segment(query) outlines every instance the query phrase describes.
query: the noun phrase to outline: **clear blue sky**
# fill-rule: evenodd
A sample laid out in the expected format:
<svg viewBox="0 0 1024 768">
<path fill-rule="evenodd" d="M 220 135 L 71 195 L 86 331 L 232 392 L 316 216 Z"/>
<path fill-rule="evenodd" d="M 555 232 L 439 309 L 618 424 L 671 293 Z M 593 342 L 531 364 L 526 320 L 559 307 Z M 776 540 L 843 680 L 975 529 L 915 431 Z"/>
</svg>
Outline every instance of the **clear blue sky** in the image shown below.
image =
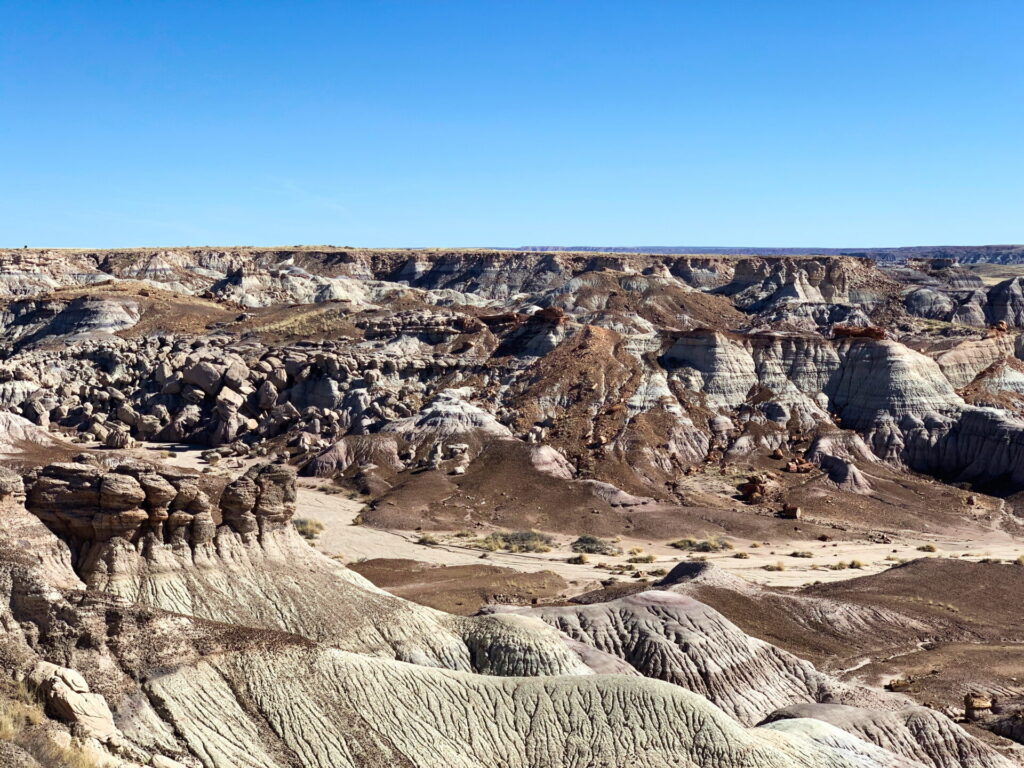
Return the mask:
<svg viewBox="0 0 1024 768">
<path fill-rule="evenodd" d="M 863 0 L 654 2 L 437 0 L 414 2 L 208 2 L 0 0 L 0 246 L 107 246 L 331 243 L 362 246 L 670 245 L 847 246 L 1024 242 L 1024 2 Z"/>
</svg>

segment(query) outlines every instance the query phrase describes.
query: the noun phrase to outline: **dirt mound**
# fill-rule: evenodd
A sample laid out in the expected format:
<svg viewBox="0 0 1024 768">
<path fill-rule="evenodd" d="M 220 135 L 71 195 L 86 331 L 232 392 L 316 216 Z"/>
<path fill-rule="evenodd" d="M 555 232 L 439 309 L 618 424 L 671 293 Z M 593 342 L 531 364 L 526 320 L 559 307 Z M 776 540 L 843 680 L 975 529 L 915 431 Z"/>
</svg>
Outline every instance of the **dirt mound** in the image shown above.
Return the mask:
<svg viewBox="0 0 1024 768">
<path fill-rule="evenodd" d="M 490 604 L 526 605 L 554 600 L 565 595 L 568 585 L 564 579 L 549 571 L 526 573 L 509 568 L 488 565 L 470 566 L 440 566 L 425 562 L 396 559 L 374 559 L 353 563 L 349 567 L 375 584 L 402 598 L 458 615 L 471 615 Z"/>
</svg>

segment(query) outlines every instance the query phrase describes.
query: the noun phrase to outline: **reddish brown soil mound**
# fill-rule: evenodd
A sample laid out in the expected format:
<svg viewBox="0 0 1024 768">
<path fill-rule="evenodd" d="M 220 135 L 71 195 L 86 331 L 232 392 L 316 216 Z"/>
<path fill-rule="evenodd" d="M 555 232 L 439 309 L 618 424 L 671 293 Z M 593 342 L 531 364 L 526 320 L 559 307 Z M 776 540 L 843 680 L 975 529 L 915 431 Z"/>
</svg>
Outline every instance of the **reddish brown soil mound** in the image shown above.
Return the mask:
<svg viewBox="0 0 1024 768">
<path fill-rule="evenodd" d="M 400 559 L 375 559 L 350 564 L 350 568 L 395 595 L 454 614 L 469 615 L 476 613 L 485 605 L 494 603 L 524 605 L 551 600 L 563 595 L 568 586 L 562 578 L 549 571 L 525 573 L 512 569 L 487 565 L 441 566 L 419 561 Z"/>
</svg>

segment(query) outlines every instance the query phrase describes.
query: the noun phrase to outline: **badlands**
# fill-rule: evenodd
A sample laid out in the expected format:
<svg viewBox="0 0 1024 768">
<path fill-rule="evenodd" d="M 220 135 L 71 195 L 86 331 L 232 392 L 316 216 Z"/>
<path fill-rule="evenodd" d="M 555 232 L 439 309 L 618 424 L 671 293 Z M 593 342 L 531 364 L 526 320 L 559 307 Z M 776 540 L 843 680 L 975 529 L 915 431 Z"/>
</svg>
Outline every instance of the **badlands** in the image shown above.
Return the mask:
<svg viewBox="0 0 1024 768">
<path fill-rule="evenodd" d="M 776 768 L 1007 768 L 1024 762 L 1024 271 L 1006 253 L 738 254 L 294 248 L 0 250 L 0 765 L 195 768 Z"/>
</svg>

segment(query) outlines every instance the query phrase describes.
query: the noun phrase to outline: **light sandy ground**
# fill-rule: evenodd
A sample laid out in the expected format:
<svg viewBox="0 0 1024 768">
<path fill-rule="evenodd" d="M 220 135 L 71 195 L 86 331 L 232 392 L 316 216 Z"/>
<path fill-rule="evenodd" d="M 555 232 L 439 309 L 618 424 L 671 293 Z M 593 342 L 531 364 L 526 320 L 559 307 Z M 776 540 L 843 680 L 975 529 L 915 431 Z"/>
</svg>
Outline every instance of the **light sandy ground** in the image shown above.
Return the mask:
<svg viewBox="0 0 1024 768">
<path fill-rule="evenodd" d="M 583 590 L 609 578 L 630 580 L 630 574 L 616 574 L 594 566 L 626 564 L 629 549 L 639 548 L 656 558 L 652 563 L 637 564 L 637 569 L 645 574 L 657 569 L 669 570 L 680 561 L 703 558 L 750 581 L 771 586 L 800 586 L 818 581 L 838 581 L 881 571 L 903 560 L 924 557 L 963 557 L 974 561 L 989 557 L 1013 561 L 1024 554 L 1024 542 L 995 531 L 981 541 L 959 541 L 937 536 L 907 535 L 884 545 L 862 541 L 817 542 L 807 540 L 762 542 L 729 539 L 734 549 L 716 553 L 692 554 L 668 546 L 668 542 L 624 538 L 616 544 L 627 553 L 620 556 L 590 556 L 587 565 L 568 564 L 564 561 L 573 554 L 568 546 L 574 537 L 554 536 L 557 546 L 549 553 L 525 553 L 483 552 L 450 534 L 432 534 L 440 543 L 428 546 L 416 543 L 421 535 L 414 531 L 387 530 L 352 524 L 365 505 L 342 494 L 327 494 L 318 489 L 329 486 L 320 481 L 299 478 L 297 517 L 316 520 L 324 524 L 324 532 L 315 542 L 316 549 L 347 562 L 378 558 L 403 558 L 445 565 L 489 564 L 530 572 L 551 570 Z M 140 446 L 137 454 L 187 469 L 202 471 L 211 469 L 194 446 Z M 235 476 L 257 460 L 232 458 L 223 460 L 212 471 Z M 859 561 L 861 568 L 833 569 L 828 566 Z M 792 552 L 811 552 L 811 558 L 792 557 Z M 933 553 L 917 549 L 929 545 L 938 549 Z M 781 562 L 785 570 L 765 570 Z M 734 557 L 739 552 L 747 552 L 747 559 Z"/>
<path fill-rule="evenodd" d="M 695 556 L 668 546 L 667 542 L 623 539 L 616 545 L 627 551 L 635 546 L 656 557 L 654 562 L 636 565 L 643 573 L 658 568 L 669 570 L 680 561 L 702 557 L 750 581 L 773 586 L 799 586 L 818 581 L 835 581 L 882 571 L 902 560 L 928 556 L 1015 559 L 1024 553 L 1024 542 L 997 533 L 985 542 L 961 542 L 935 537 L 902 538 L 887 544 L 859 542 L 778 541 L 767 543 L 731 540 L 734 550 Z M 586 585 L 614 575 L 594 565 L 626 563 L 628 556 L 591 556 L 584 566 L 564 562 L 572 553 L 569 547 L 572 537 L 555 536 L 558 546 L 549 553 L 524 553 L 490 552 L 481 560 L 481 550 L 464 544 L 452 534 L 432 534 L 440 543 L 428 546 L 415 543 L 420 534 L 410 531 L 385 530 L 352 524 L 364 505 L 343 495 L 322 493 L 312 481 L 300 481 L 297 516 L 321 521 L 326 528 L 316 543 L 317 549 L 348 562 L 376 558 L 407 558 L 445 565 L 490 564 L 528 571 L 550 570 L 579 585 Z M 861 568 L 829 569 L 831 565 L 860 561 Z M 783 571 L 766 570 L 764 566 L 783 563 Z M 936 553 L 919 551 L 918 546 L 936 546 Z M 810 558 L 791 557 L 795 551 L 812 553 Z M 747 552 L 748 559 L 735 558 L 737 552 Z M 620 581 L 631 577 L 618 574 Z"/>
<path fill-rule="evenodd" d="M 132 450 L 137 456 L 153 461 L 157 461 L 181 468 L 203 472 L 209 471 L 236 477 L 261 459 L 253 458 L 230 457 L 222 459 L 213 468 L 200 456 L 205 449 L 199 449 L 192 446 L 177 444 L 144 444 Z"/>
</svg>

